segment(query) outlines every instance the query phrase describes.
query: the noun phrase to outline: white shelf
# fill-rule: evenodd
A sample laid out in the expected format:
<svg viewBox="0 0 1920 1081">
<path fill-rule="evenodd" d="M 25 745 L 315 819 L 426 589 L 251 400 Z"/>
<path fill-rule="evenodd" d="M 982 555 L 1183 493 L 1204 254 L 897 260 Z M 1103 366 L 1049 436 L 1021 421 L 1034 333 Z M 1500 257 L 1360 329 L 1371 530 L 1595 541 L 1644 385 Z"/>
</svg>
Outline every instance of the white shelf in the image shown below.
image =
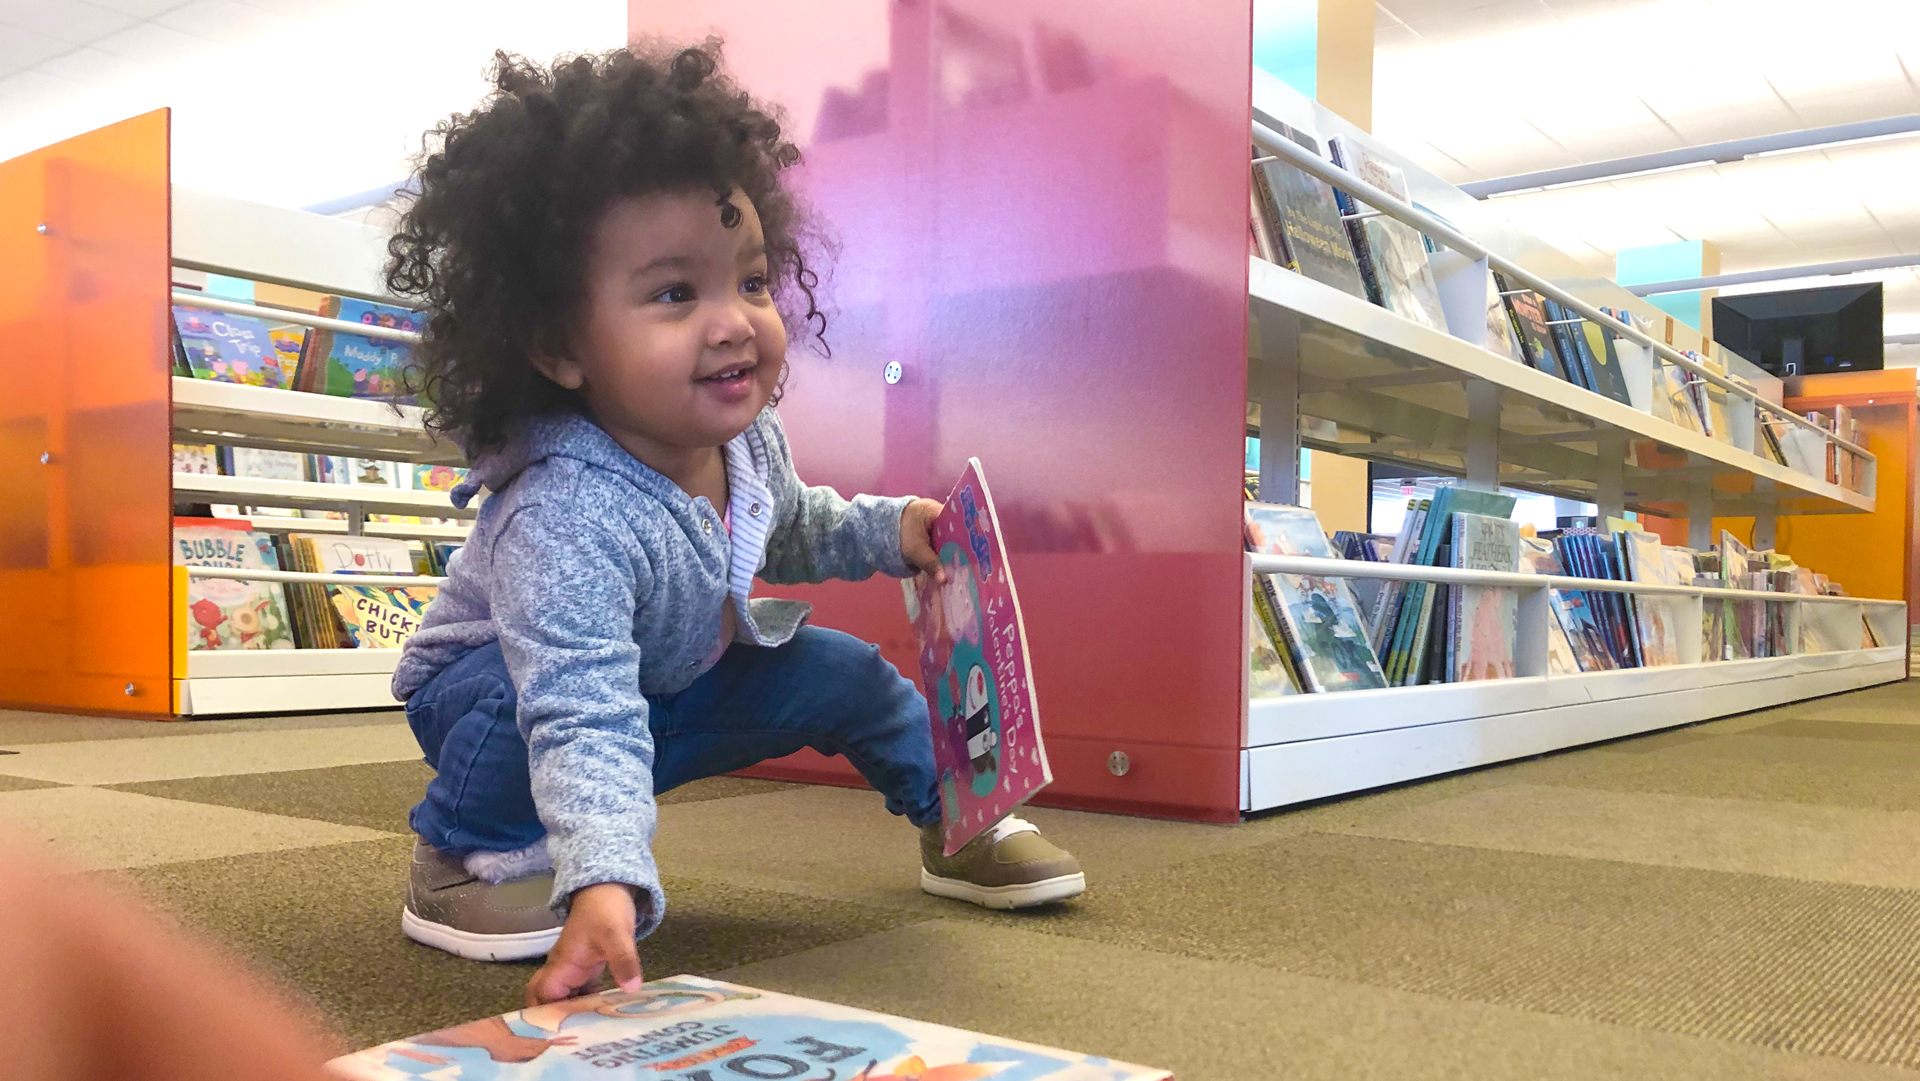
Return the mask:
<svg viewBox="0 0 1920 1081">
<path fill-rule="evenodd" d="M 201 716 L 394 708 L 400 707 L 390 692 L 391 677 L 401 651 L 372 649 L 322 650 L 321 649 L 189 651 L 187 679 L 176 681 L 178 711 L 184 715 Z"/>
<path fill-rule="evenodd" d="M 172 380 L 173 426 L 176 440 L 431 464 L 464 465 L 464 456 L 452 443 L 435 439 L 423 426 L 423 411 L 415 406 L 251 386 L 175 376 Z"/>
<path fill-rule="evenodd" d="M 1264 738 L 1285 735 L 1285 741 L 1247 747 L 1242 752 L 1242 807 L 1251 812 L 1329 797 L 1904 679 L 1908 650 L 1904 644 L 1869 650 L 1565 677 L 1293 697 L 1253 702 Z M 1557 683 L 1568 693 L 1556 696 L 1545 693 Z M 1313 738 L 1312 731 L 1342 732 Z"/>
<path fill-rule="evenodd" d="M 362 535 L 424 540 L 466 540 L 472 530 L 469 524 L 442 525 L 421 523 L 395 523 L 366 521 L 361 531 Z M 257 514 L 252 516 L 241 516 L 233 520 L 247 522 L 254 530 L 270 532 L 291 532 L 325 534 L 346 534 L 350 532 L 348 522 L 340 519 L 319 519 Z"/>
<path fill-rule="evenodd" d="M 464 509 L 454 507 L 445 492 L 426 492 L 376 487 L 187 473 L 173 473 L 174 501 L 217 503 L 300 508 L 337 509 L 357 506 L 368 512 L 427 517 L 468 519 L 477 515 L 478 501 Z"/>
<path fill-rule="evenodd" d="M 1255 258 L 1249 260 L 1250 352 L 1254 364 L 1291 365 L 1297 376 L 1299 413 L 1335 422 L 1343 433 L 1338 441 L 1315 440 L 1303 431 L 1303 441 L 1319 449 L 1453 475 L 1466 475 L 1470 424 L 1469 386 L 1478 384 L 1498 389 L 1497 444 L 1503 484 L 1594 503 L 1603 473 L 1619 468 L 1627 507 L 1646 510 L 1652 503 L 1686 503 L 1702 475 L 1712 477 L 1715 515 L 1790 514 L 1873 511 L 1875 500 L 1686 429 L 1426 326 L 1292 271 Z M 1654 469 L 1617 464 L 1627 444 L 1637 441 L 1659 443 L 1692 459 L 1682 467 Z"/>
</svg>

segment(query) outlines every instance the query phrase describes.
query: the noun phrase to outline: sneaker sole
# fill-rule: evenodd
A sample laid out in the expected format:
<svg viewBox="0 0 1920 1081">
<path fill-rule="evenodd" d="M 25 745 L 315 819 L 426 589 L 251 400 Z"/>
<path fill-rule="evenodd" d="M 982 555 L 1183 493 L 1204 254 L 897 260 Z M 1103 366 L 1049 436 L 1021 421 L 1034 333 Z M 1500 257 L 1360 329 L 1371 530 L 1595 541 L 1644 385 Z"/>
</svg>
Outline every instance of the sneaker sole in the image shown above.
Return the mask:
<svg viewBox="0 0 1920 1081">
<path fill-rule="evenodd" d="M 537 931 L 492 935 L 464 931 L 419 917 L 403 906 L 401 924 L 402 932 L 411 940 L 468 959 L 480 961 L 517 961 L 542 956 L 548 953 L 560 935 L 560 927 Z"/>
<path fill-rule="evenodd" d="M 991 909 L 1018 909 L 1068 899 L 1085 891 L 1085 875 L 1079 872 L 1036 882 L 994 887 L 980 886 L 969 882 L 937 876 L 922 868 L 922 889 L 929 894 L 968 902 Z"/>
</svg>

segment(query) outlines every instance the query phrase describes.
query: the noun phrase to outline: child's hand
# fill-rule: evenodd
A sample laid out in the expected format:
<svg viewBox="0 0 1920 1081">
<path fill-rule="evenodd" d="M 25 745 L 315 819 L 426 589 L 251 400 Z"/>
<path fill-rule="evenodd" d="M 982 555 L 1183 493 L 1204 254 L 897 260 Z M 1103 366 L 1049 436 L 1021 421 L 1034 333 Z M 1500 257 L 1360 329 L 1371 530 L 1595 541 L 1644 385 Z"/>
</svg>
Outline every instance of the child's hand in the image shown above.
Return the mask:
<svg viewBox="0 0 1920 1081">
<path fill-rule="evenodd" d="M 908 504 L 901 517 L 901 552 L 907 563 L 921 572 L 932 576 L 934 581 L 944 583 L 947 576 L 932 543 L 931 530 L 935 520 L 943 510 L 943 504 L 932 499 L 920 498 Z"/>
<path fill-rule="evenodd" d="M 569 914 L 558 939 L 541 968 L 529 980 L 526 990 L 527 1007 L 569 998 L 590 989 L 606 967 L 622 990 L 637 991 L 644 981 L 635 943 L 637 915 L 633 888 L 621 883 L 602 883 L 580 889 L 572 894 Z"/>
</svg>

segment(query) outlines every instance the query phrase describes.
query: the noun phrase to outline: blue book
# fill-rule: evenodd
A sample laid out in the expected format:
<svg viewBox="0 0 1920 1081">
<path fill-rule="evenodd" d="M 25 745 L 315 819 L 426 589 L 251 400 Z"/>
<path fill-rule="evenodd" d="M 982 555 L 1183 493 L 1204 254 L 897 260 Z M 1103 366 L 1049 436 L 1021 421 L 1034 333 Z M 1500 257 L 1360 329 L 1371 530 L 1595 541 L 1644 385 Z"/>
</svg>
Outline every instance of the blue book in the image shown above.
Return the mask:
<svg viewBox="0 0 1920 1081">
<path fill-rule="evenodd" d="M 377 398 L 401 402 L 413 402 L 405 377 L 412 358 L 411 346 L 403 341 L 316 328 L 307 334 L 302 350 L 296 389 L 335 396 Z M 389 329 L 418 332 L 425 326 L 423 314 L 398 307 L 351 298 L 329 296 L 321 303 L 320 316 Z"/>
<path fill-rule="evenodd" d="M 193 378 L 272 388 L 285 388 L 289 382 L 284 373 L 271 334 L 273 328 L 263 320 L 183 305 L 173 305 L 172 313 L 181 353 L 188 372 Z"/>
</svg>

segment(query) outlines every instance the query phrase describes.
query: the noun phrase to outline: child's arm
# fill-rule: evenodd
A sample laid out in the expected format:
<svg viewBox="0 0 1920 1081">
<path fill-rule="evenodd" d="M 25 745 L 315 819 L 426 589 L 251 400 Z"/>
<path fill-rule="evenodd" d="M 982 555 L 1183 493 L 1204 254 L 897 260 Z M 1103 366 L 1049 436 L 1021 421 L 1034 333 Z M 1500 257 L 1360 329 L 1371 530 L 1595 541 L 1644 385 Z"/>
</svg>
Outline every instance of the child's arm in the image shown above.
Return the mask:
<svg viewBox="0 0 1920 1081">
<path fill-rule="evenodd" d="M 554 907 L 566 912 L 577 890 L 603 883 L 619 883 L 637 890 L 637 934 L 650 933 L 665 911 L 651 847 L 656 821 L 652 776 L 654 749 L 648 722 L 648 705 L 639 688 L 640 652 L 632 637 L 636 605 L 650 589 L 650 567 L 602 522 L 578 509 L 598 500 L 583 498 L 521 506 L 501 526 L 491 560 L 497 570 L 492 611 L 506 663 L 518 693 L 517 722 L 527 744 L 532 793 L 555 869 Z"/>
<path fill-rule="evenodd" d="M 795 472 L 786 438 L 775 411 L 768 408 L 756 422 L 769 452 L 769 484 L 775 500 L 773 529 L 767 540 L 765 565 L 759 576 L 770 584 L 816 583 L 830 579 L 862 580 L 877 572 L 900 578 L 912 576 L 916 569 L 903 550 L 907 541 L 903 515 L 915 497 L 880 497 L 860 494 L 848 501 L 830 486 L 806 487 Z"/>
</svg>

